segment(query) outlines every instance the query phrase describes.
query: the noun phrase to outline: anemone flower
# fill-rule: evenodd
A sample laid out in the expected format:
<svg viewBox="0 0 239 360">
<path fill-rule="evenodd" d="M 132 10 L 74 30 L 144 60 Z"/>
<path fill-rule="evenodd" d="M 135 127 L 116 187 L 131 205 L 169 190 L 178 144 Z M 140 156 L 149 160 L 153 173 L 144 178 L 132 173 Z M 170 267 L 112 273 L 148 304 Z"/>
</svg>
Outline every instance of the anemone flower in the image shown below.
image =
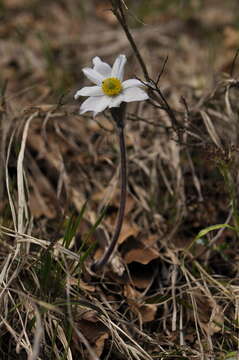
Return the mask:
<svg viewBox="0 0 239 360">
<path fill-rule="evenodd" d="M 112 67 L 108 64 L 104 62 L 98 57 L 94 57 L 92 61 L 93 63 L 93 68 L 83 68 L 82 70 L 84 74 L 89 80 L 95 84 L 94 86 L 87 86 L 77 91 L 74 97 L 77 99 L 81 96 L 90 96 L 80 105 L 80 115 L 88 111 L 92 111 L 94 116 L 103 111 L 108 107 L 110 108 L 119 107 L 122 102 L 129 102 L 146 100 L 149 98 L 148 95 L 144 89 L 144 85 L 138 79 L 130 79 L 123 81 L 124 69 L 127 59 L 125 55 L 119 55 L 116 59 Z"/>
</svg>

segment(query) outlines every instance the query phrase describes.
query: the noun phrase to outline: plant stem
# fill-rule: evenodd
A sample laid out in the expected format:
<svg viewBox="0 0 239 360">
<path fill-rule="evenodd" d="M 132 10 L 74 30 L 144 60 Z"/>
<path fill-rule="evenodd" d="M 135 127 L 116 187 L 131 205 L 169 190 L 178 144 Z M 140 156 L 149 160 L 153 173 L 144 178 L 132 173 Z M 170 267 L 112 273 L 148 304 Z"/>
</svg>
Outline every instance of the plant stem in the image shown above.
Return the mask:
<svg viewBox="0 0 239 360">
<path fill-rule="evenodd" d="M 114 232 L 110 245 L 101 259 L 92 265 L 92 270 L 95 272 L 103 268 L 107 263 L 113 252 L 115 248 L 122 228 L 124 217 L 126 201 L 127 189 L 127 175 L 126 154 L 126 150 L 124 132 L 124 119 L 125 105 L 122 105 L 118 108 L 112 108 L 111 111 L 112 116 L 116 123 L 117 127 L 119 141 L 120 151 L 120 176 L 121 182 L 120 201 L 118 214 Z"/>
<path fill-rule="evenodd" d="M 136 56 L 144 74 L 146 80 L 149 81 L 150 79 L 147 69 L 146 65 L 135 42 L 133 37 L 128 27 L 121 1 L 119 0 L 111 0 L 112 7 L 112 11 L 116 17 L 118 21 L 122 27 L 131 46 Z"/>
</svg>

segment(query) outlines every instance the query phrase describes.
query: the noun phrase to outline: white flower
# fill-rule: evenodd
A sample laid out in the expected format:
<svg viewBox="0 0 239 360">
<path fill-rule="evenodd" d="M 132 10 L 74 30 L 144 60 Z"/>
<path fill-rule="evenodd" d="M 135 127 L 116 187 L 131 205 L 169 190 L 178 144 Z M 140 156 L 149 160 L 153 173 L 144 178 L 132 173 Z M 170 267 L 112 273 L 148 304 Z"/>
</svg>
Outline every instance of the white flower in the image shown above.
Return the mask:
<svg viewBox="0 0 239 360">
<path fill-rule="evenodd" d="M 122 102 L 141 101 L 149 98 L 147 94 L 143 89 L 143 85 L 138 79 L 130 79 L 123 82 L 124 67 L 127 60 L 125 55 L 119 55 L 116 59 L 112 67 L 108 64 L 104 62 L 98 57 L 93 57 L 93 68 L 83 68 L 82 70 L 86 77 L 96 85 L 94 86 L 87 86 L 77 91 L 74 97 L 76 99 L 81 96 L 89 96 L 89 98 L 82 103 L 80 107 L 80 115 L 88 111 L 93 111 L 94 116 L 107 108 L 118 107 Z"/>
</svg>

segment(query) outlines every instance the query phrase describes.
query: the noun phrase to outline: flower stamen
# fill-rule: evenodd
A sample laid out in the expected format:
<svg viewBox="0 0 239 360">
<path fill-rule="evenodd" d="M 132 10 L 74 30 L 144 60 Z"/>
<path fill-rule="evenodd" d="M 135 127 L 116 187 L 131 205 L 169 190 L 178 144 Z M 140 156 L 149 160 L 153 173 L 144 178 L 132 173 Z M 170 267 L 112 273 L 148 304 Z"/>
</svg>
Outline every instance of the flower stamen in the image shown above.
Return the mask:
<svg viewBox="0 0 239 360">
<path fill-rule="evenodd" d="M 105 95 L 106 94 L 108 96 L 114 96 L 119 94 L 122 90 L 122 86 L 121 82 L 118 78 L 112 77 L 110 78 L 108 78 L 102 81 L 102 89 Z"/>
</svg>

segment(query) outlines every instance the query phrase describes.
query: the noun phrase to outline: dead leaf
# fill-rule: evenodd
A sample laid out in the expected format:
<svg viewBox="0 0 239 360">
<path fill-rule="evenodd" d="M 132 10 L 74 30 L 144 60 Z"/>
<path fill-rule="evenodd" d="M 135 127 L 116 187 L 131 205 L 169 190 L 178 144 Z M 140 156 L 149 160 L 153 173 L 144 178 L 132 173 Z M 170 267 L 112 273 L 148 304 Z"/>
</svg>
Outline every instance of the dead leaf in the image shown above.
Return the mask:
<svg viewBox="0 0 239 360">
<path fill-rule="evenodd" d="M 140 229 L 136 224 L 125 221 L 123 224 L 121 232 L 118 240 L 118 244 L 121 244 L 130 237 L 132 236 L 135 237 L 139 234 Z"/>
<path fill-rule="evenodd" d="M 91 345 L 92 349 L 99 358 L 103 352 L 105 340 L 109 337 L 109 331 L 105 325 L 98 321 L 89 321 L 94 319 L 88 318 L 91 320 L 87 320 L 81 319 L 78 323 L 78 327 L 82 333 Z M 80 340 L 74 332 L 73 335 L 73 340 L 75 344 L 75 346 L 79 349 L 81 348 L 79 344 Z M 85 353 L 85 359 L 90 360 L 91 358 L 87 351 Z"/>
<path fill-rule="evenodd" d="M 97 312 L 94 310 L 88 310 L 90 311 L 86 311 L 82 316 L 82 319 L 85 320 L 89 321 L 93 323 L 97 323 L 99 321 L 97 316 Z"/>
<path fill-rule="evenodd" d="M 125 262 L 128 264 L 134 262 L 138 262 L 142 264 L 147 264 L 160 256 L 159 252 L 156 248 L 145 246 L 142 242 L 138 241 L 134 241 L 134 247 L 129 250 L 130 251 L 125 251 L 125 253 L 123 257 Z"/>
<path fill-rule="evenodd" d="M 202 323 L 201 325 L 204 329 L 207 334 L 211 336 L 221 331 L 223 326 L 224 320 L 224 315 L 222 309 L 219 305 L 215 304 L 214 305 L 211 309 L 211 313 L 209 321 L 206 323 Z"/>
<path fill-rule="evenodd" d="M 143 239 L 143 243 L 148 246 L 153 246 L 157 244 L 158 239 L 158 235 L 151 235 L 147 236 L 147 237 Z"/>
<path fill-rule="evenodd" d="M 199 321 L 201 326 L 207 334 L 211 336 L 216 333 L 222 330 L 222 328 L 224 321 L 224 316 L 223 311 L 221 306 L 216 303 L 213 299 L 207 296 L 197 289 L 193 291 L 193 295 L 197 305 L 197 312 Z"/>
<path fill-rule="evenodd" d="M 109 334 L 108 333 L 104 333 L 96 340 L 95 345 L 95 352 L 98 357 L 100 357 L 102 353 L 104 348 L 105 340 L 107 340 L 109 338 Z"/>
<path fill-rule="evenodd" d="M 73 278 L 73 277 L 69 279 L 69 285 L 75 286 L 79 286 L 79 288 L 85 290 L 83 291 L 95 292 L 95 286 L 89 284 L 85 282 L 81 279 L 80 280 L 76 278 Z"/>
<path fill-rule="evenodd" d="M 131 286 L 129 285 L 125 285 L 124 290 L 124 294 L 132 311 L 138 316 L 140 321 L 143 323 L 149 322 L 154 320 L 157 310 L 157 305 L 155 304 L 142 304 L 141 302 L 142 294 Z"/>
<path fill-rule="evenodd" d="M 94 322 L 87 320 L 80 320 L 78 324 L 78 326 L 88 340 L 91 344 L 94 344 L 99 337 L 103 334 L 107 333 L 108 330 L 105 325 L 98 321 L 99 322 Z"/>
<path fill-rule="evenodd" d="M 129 300 L 134 302 L 141 297 L 141 293 L 137 290 L 132 287 L 132 286 L 128 284 L 124 286 L 124 296 Z"/>
<path fill-rule="evenodd" d="M 97 248 L 95 252 L 94 253 L 94 261 L 98 261 L 103 256 L 104 252 L 105 251 L 101 248 Z"/>
<path fill-rule="evenodd" d="M 139 311 L 141 315 L 142 322 L 144 323 L 152 321 L 156 318 L 155 317 L 157 310 L 157 305 L 155 304 L 148 304 L 146 305 L 142 305 L 139 309 Z"/>
</svg>

